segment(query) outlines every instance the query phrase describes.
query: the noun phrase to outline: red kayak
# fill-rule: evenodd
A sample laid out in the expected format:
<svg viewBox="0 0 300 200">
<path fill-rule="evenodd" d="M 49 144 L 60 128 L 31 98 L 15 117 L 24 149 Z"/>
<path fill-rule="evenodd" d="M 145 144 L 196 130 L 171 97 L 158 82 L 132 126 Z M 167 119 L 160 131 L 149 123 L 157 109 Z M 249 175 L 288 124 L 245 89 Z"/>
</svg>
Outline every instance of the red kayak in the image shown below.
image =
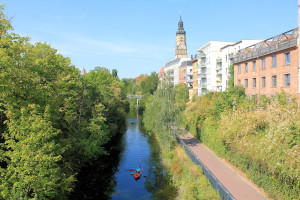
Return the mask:
<svg viewBox="0 0 300 200">
<path fill-rule="evenodd" d="M 141 175 L 141 170 L 138 174 L 137 171 L 135 171 L 134 176 L 135 179 L 139 179 Z"/>
</svg>

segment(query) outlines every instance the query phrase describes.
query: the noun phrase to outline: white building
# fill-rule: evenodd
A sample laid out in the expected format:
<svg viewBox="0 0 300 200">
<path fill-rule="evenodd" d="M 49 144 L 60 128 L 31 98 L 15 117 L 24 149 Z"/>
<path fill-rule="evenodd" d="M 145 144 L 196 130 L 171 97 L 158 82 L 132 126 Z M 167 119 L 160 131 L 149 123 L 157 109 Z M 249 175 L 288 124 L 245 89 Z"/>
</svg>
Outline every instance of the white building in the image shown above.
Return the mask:
<svg viewBox="0 0 300 200">
<path fill-rule="evenodd" d="M 225 91 L 228 86 L 229 72 L 229 68 L 233 63 L 233 59 L 239 50 L 251 45 L 263 41 L 261 40 L 242 40 L 236 43 L 232 42 L 216 41 L 211 41 L 206 44 L 197 50 L 198 58 L 198 96 L 206 93 L 209 91 Z"/>
<path fill-rule="evenodd" d="M 233 64 L 233 60 L 236 54 L 239 50 L 251 45 L 261 42 L 263 40 L 241 40 L 241 41 L 231 44 L 225 46 L 220 49 L 220 54 L 216 61 L 217 63 L 216 69 L 217 91 L 224 91 L 227 89 L 228 85 L 228 80 L 230 75 L 229 72 L 229 66 Z"/>
<path fill-rule="evenodd" d="M 179 82 L 179 68 L 182 66 L 183 62 L 187 61 L 191 61 L 191 58 L 189 57 L 183 57 L 171 61 L 167 63 L 166 64 L 164 70 L 165 74 L 170 73 L 172 83 L 173 81 L 174 85 L 177 85 Z"/>
<path fill-rule="evenodd" d="M 216 77 L 217 73 L 216 69 L 217 63 L 217 59 L 220 55 L 220 49 L 225 46 L 228 45 L 233 44 L 233 42 L 215 41 L 209 41 L 208 43 L 199 48 L 197 52 L 198 56 L 198 95 L 201 95 L 207 93 L 207 91 L 217 91 L 217 81 Z"/>
</svg>

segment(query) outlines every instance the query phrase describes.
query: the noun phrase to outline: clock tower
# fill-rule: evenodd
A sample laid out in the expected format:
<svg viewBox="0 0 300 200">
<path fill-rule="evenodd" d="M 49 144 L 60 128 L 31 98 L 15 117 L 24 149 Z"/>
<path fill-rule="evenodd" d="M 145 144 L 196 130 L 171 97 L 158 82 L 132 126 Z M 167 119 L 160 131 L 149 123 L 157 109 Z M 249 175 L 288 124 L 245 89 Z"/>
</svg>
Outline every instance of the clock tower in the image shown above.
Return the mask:
<svg viewBox="0 0 300 200">
<path fill-rule="evenodd" d="M 187 57 L 187 53 L 186 38 L 186 32 L 184 31 L 183 24 L 181 17 L 181 13 L 180 15 L 180 19 L 178 23 L 178 29 L 176 33 L 176 41 L 175 52 L 175 56 L 176 60 L 178 58 Z"/>
</svg>

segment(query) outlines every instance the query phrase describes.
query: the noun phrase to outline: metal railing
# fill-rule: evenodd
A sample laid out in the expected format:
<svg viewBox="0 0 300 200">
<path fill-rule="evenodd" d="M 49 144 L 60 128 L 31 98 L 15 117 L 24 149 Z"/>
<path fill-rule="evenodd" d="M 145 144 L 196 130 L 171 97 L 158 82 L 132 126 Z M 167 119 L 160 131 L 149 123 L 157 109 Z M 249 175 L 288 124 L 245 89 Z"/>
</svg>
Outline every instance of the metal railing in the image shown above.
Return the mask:
<svg viewBox="0 0 300 200">
<path fill-rule="evenodd" d="M 207 77 L 207 74 L 206 73 L 202 73 L 198 75 L 201 77 L 199 78 L 203 78 Z"/>
<path fill-rule="evenodd" d="M 296 28 L 291 30 L 273 37 L 265 40 L 256 44 L 250 46 L 240 50 L 234 59 L 234 63 L 237 63 L 256 58 L 269 54 L 286 49 L 297 46 L 298 30 L 298 28 Z"/>
<path fill-rule="evenodd" d="M 220 195 L 222 200 L 236 200 L 222 184 L 214 175 L 204 164 L 193 152 L 176 134 L 174 130 L 173 130 L 172 134 L 173 136 L 181 146 L 183 146 L 187 154 L 193 162 L 197 165 L 201 166 L 202 168 L 203 173 L 210 182 L 212 186 Z"/>
</svg>

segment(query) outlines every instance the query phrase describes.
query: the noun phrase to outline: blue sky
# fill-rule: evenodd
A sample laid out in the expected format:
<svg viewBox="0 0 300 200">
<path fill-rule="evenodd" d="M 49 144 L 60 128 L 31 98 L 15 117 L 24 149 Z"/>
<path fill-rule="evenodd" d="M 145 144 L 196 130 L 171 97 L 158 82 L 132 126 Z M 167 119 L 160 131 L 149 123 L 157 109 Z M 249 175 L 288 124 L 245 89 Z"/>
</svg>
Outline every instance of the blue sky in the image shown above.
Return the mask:
<svg viewBox="0 0 300 200">
<path fill-rule="evenodd" d="M 175 58 L 175 40 L 179 15 L 181 9 L 187 40 L 188 55 L 195 54 L 197 50 L 208 41 L 213 40 L 237 42 L 242 39 L 266 39 L 289 30 L 298 26 L 298 0 L 168 0 L 63 0 L 2 0 L 0 4 L 5 4 L 5 14 L 13 18 L 12 22 L 15 32 L 23 36 L 28 36 L 32 38 L 32 42 L 48 42 L 63 55 L 71 58 L 72 63 L 78 68 L 85 67 L 88 71 L 97 66 L 105 67 L 111 70 L 116 67 L 120 78 L 132 78 L 145 73 L 158 72 L 165 63 Z"/>
</svg>

